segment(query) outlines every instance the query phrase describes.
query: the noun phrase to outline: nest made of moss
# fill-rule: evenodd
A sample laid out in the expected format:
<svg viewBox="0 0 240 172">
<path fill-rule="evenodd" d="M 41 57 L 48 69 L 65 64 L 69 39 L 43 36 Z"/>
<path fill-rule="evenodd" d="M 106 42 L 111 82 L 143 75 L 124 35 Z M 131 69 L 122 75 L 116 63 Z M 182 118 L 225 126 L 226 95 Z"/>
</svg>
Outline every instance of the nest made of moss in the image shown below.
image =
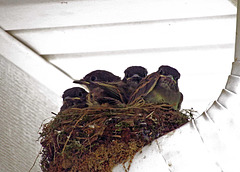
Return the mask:
<svg viewBox="0 0 240 172">
<path fill-rule="evenodd" d="M 48 123 L 44 125 L 40 135 L 41 144 L 43 148 L 41 153 L 42 157 L 40 164 L 43 171 L 57 172 L 58 171 L 84 171 L 111 171 L 114 166 L 118 164 L 123 164 L 133 159 L 134 155 L 153 140 L 181 126 L 189 121 L 189 117 L 179 111 L 174 110 L 170 105 L 164 104 L 160 105 L 145 104 L 135 107 L 113 108 L 101 107 L 73 108 L 60 112 Z M 130 167 L 130 164 L 125 170 L 127 171 Z"/>
</svg>

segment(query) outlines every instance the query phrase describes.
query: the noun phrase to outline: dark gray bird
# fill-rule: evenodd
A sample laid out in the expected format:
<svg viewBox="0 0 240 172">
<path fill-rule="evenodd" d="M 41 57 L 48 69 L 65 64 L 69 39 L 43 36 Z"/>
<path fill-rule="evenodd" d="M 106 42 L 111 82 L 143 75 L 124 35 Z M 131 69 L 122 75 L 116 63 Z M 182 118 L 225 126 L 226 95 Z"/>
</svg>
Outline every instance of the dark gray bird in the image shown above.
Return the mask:
<svg viewBox="0 0 240 172">
<path fill-rule="evenodd" d="M 127 99 L 129 99 L 129 96 L 135 91 L 139 84 L 142 79 L 146 77 L 148 73 L 147 69 L 141 66 L 129 66 L 124 72 L 125 75 L 122 81 L 122 82 L 119 83 L 119 86 L 122 87 L 122 90 L 126 96 Z"/>
<path fill-rule="evenodd" d="M 147 69 L 141 66 L 131 66 L 127 68 L 124 72 L 125 75 L 122 81 L 126 83 L 129 81 L 133 82 L 138 84 L 142 79 L 143 78 L 145 78 L 146 77 L 148 73 Z"/>
<path fill-rule="evenodd" d="M 87 106 L 86 98 L 87 94 L 89 93 L 82 88 L 78 87 L 74 87 L 72 88 L 68 88 L 70 89 L 65 90 L 62 96 L 63 100 L 63 104 L 60 110 L 61 111 L 65 110 L 71 107 L 80 108 L 88 107 Z"/>
<path fill-rule="evenodd" d="M 180 74 L 176 69 L 169 66 L 164 65 L 159 67 L 158 71 L 153 73 L 149 75 L 140 82 L 138 87 L 137 88 L 130 97 L 129 100 L 128 104 L 133 104 L 142 99 L 146 102 L 149 103 L 158 104 L 167 103 L 171 105 L 175 110 L 179 110 L 180 109 L 183 98 L 183 96 L 181 92 L 179 92 L 178 83 L 178 79 L 180 78 Z"/>
<path fill-rule="evenodd" d="M 106 85 L 110 83 L 115 82 L 121 81 L 121 78 L 117 76 L 110 72 L 103 70 L 96 70 L 92 72 L 91 72 L 84 77 L 83 79 L 79 80 L 75 80 L 74 83 L 78 83 L 79 84 L 84 85 L 88 88 L 89 92 L 89 94 L 87 98 L 89 106 L 90 105 L 99 105 L 106 104 L 115 105 L 125 101 L 123 99 L 123 98 L 121 94 L 114 94 L 107 89 L 105 89 Z M 112 85 L 107 85 L 110 86 Z"/>
<path fill-rule="evenodd" d="M 140 66 L 129 66 L 124 72 L 125 76 L 124 76 L 123 80 L 115 82 L 107 82 L 109 83 L 103 82 L 93 82 L 105 92 L 105 95 L 108 95 L 108 97 L 113 97 L 111 98 L 117 99 L 119 104 L 125 104 L 128 102 L 128 98 L 137 87 L 140 81 L 147 76 L 147 71 L 144 67 Z"/>
<path fill-rule="evenodd" d="M 95 88 L 97 87 L 97 85 L 93 83 L 96 82 L 105 82 L 103 83 L 115 82 L 119 81 L 122 79 L 118 76 L 117 76 L 110 72 L 105 70 L 97 70 L 93 71 L 89 73 L 82 79 L 73 81 L 73 83 L 77 83 L 83 85 L 87 87 L 89 91 L 90 91 Z"/>
</svg>

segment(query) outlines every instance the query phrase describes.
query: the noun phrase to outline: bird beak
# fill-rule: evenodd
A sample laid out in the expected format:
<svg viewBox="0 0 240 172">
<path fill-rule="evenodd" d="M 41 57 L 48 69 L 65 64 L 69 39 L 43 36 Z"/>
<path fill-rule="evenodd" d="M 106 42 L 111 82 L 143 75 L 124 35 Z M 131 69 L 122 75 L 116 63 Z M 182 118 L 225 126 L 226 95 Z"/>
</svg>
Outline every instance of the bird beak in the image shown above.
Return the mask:
<svg viewBox="0 0 240 172">
<path fill-rule="evenodd" d="M 134 74 L 134 75 L 126 79 L 129 81 L 130 80 L 131 81 L 135 81 L 139 82 L 142 78 L 137 74 Z"/>
<path fill-rule="evenodd" d="M 171 79 L 175 84 L 176 82 L 176 81 L 173 77 L 172 75 L 167 75 L 167 77 Z"/>
<path fill-rule="evenodd" d="M 142 78 L 137 74 L 135 74 L 129 78 L 127 79 L 136 78 Z"/>
<path fill-rule="evenodd" d="M 89 92 L 89 88 L 88 87 L 90 84 L 91 83 L 86 81 L 82 79 L 80 80 L 74 80 L 73 83 L 80 84 L 83 88 Z"/>
<path fill-rule="evenodd" d="M 159 75 L 164 78 L 168 78 L 176 84 L 177 83 L 175 79 L 174 79 L 172 75 L 166 75 L 168 76 L 164 75 Z"/>
<path fill-rule="evenodd" d="M 90 83 L 82 79 L 80 80 L 74 80 L 73 83 L 75 83 L 85 85 L 89 85 Z"/>
</svg>

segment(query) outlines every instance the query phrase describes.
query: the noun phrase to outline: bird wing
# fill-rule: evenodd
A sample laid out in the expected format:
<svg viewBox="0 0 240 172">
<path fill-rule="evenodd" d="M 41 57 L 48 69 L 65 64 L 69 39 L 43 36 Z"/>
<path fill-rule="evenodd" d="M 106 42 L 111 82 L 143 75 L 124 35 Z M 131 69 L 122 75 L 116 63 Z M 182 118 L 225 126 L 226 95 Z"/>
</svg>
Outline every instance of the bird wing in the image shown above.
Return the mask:
<svg viewBox="0 0 240 172">
<path fill-rule="evenodd" d="M 160 77 L 160 76 L 157 72 L 153 73 L 148 76 L 140 82 L 139 86 L 137 88 L 130 97 L 128 103 L 129 104 L 133 104 L 137 101 L 143 97 L 144 97 L 150 93 L 156 85 Z"/>
<path fill-rule="evenodd" d="M 118 87 L 114 84 L 107 83 L 101 82 L 92 82 L 97 85 L 101 88 L 106 91 L 106 92 L 109 96 L 117 99 L 121 101 L 121 102 L 125 102 L 124 98 L 122 94 L 123 94 Z"/>
</svg>

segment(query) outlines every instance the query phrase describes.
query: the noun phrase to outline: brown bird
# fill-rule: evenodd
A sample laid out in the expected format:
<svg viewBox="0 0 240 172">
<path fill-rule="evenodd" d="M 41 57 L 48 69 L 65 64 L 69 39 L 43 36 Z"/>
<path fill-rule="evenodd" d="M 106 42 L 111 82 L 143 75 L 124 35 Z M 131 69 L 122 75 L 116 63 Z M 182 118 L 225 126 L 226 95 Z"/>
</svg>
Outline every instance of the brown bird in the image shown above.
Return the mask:
<svg viewBox="0 0 240 172">
<path fill-rule="evenodd" d="M 169 66 L 164 65 L 159 67 L 158 71 L 153 73 L 149 75 L 140 82 L 138 87 L 137 88 L 130 97 L 129 100 L 128 104 L 132 105 L 133 104 L 143 99 L 144 101 L 148 103 L 159 104 L 167 103 L 171 105 L 175 110 L 179 110 L 180 109 L 183 98 L 183 96 L 181 92 L 179 92 L 178 83 L 178 79 L 180 78 L 180 74 L 176 69 Z"/>
<path fill-rule="evenodd" d="M 119 85 L 121 86 L 124 91 L 127 98 L 128 100 L 130 96 L 134 91 L 135 91 L 139 84 L 142 79 L 146 77 L 148 73 L 147 69 L 141 66 L 129 66 L 124 72 L 125 75 L 122 81 Z"/>
<path fill-rule="evenodd" d="M 125 75 L 122 81 L 126 83 L 126 82 L 130 80 L 131 81 L 136 82 L 134 83 L 138 83 L 143 79 L 141 78 L 145 78 L 146 77 L 148 73 L 147 69 L 141 66 L 131 66 L 127 68 L 124 72 Z"/>
<path fill-rule="evenodd" d="M 116 82 L 121 80 L 122 79 L 118 76 L 117 76 L 110 72 L 105 70 L 96 70 L 94 71 L 93 71 L 89 73 L 82 79 L 73 81 L 73 83 L 77 83 L 81 85 L 86 86 L 89 91 L 91 91 L 95 88 L 98 86 L 92 82 L 105 82 L 103 83 Z"/>
<path fill-rule="evenodd" d="M 74 88 L 70 88 L 66 90 L 65 90 L 62 96 L 63 100 L 63 104 L 61 108 L 60 107 L 60 111 L 61 111 L 65 110 L 71 107 L 82 108 L 87 107 L 86 97 L 88 93 L 89 92 L 86 92 L 83 88 L 77 87 L 72 87 Z"/>
<path fill-rule="evenodd" d="M 119 103 L 124 101 L 121 95 L 119 94 L 114 94 L 105 89 L 104 90 L 105 86 L 104 84 L 121 81 L 121 78 L 117 76 L 110 72 L 103 70 L 96 70 L 92 72 L 91 72 L 84 77 L 83 79 L 79 80 L 75 80 L 74 83 L 77 83 L 83 85 L 87 87 L 89 91 L 88 99 L 88 103 L 90 106 L 95 105 L 99 105 L 105 104 L 114 105 L 119 104 Z"/>
<path fill-rule="evenodd" d="M 122 103 L 126 104 L 128 102 L 128 98 L 137 87 L 140 81 L 147 76 L 147 69 L 141 66 L 129 66 L 124 72 L 125 76 L 124 76 L 123 80 L 115 82 L 107 82 L 109 83 L 103 82 L 93 82 L 96 84 L 103 90 L 105 91 L 108 96 L 119 100 L 120 105 Z"/>
</svg>

